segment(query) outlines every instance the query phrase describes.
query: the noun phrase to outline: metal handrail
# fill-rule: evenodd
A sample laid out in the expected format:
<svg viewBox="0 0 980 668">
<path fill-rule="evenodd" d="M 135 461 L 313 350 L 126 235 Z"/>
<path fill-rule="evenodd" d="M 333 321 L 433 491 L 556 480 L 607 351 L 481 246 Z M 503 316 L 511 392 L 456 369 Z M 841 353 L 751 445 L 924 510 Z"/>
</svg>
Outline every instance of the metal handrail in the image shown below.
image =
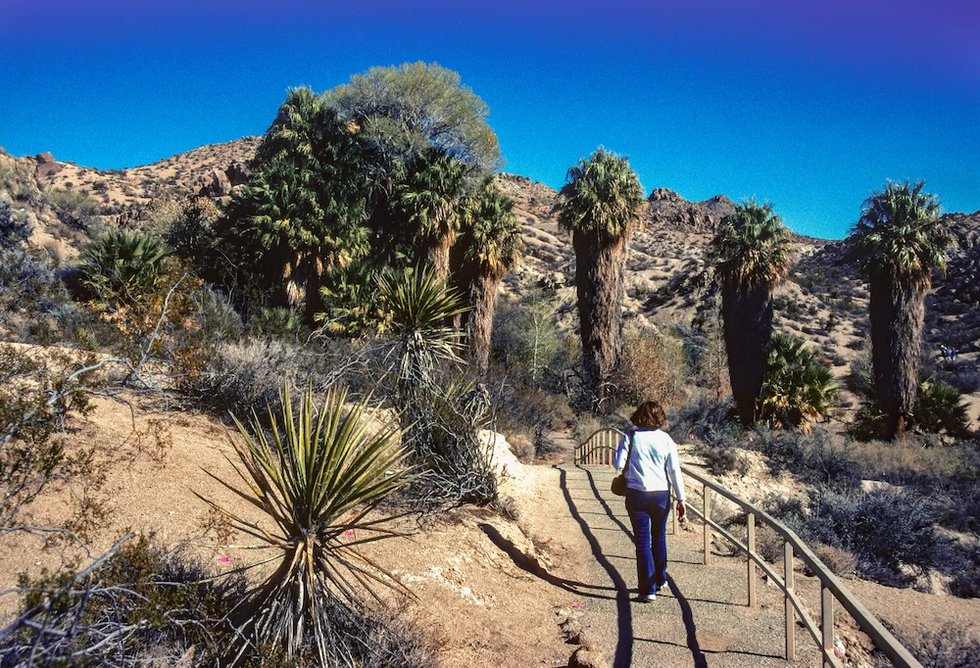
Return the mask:
<svg viewBox="0 0 980 668">
<path fill-rule="evenodd" d="M 842 665 L 834 653 L 833 621 L 835 600 L 846 610 L 878 649 L 896 666 L 903 668 L 922 668 L 921 664 L 843 584 L 796 534 L 774 517 L 688 466 L 681 465 L 684 475 L 703 485 L 703 507 L 699 509 L 688 501 L 687 508 L 704 522 L 704 563 L 709 564 L 711 528 L 748 556 L 747 588 L 749 608 L 756 605 L 756 565 L 785 593 L 785 647 L 787 660 L 795 660 L 795 623 L 797 614 L 821 651 L 825 665 L 837 667 Z M 807 613 L 794 587 L 794 558 L 804 562 L 821 582 L 821 621 L 819 625 Z M 611 443 L 622 438 L 625 432 L 612 428 L 603 428 L 595 431 L 575 449 L 574 464 L 612 463 L 612 452 L 605 455 L 596 452 L 600 448 L 616 448 Z M 710 519 L 711 496 L 715 493 L 733 503 L 746 513 L 747 537 L 744 543 L 725 528 Z M 755 529 L 757 520 L 761 520 L 784 539 L 783 578 L 755 549 Z M 676 513 L 671 513 L 674 519 L 676 532 Z"/>
</svg>

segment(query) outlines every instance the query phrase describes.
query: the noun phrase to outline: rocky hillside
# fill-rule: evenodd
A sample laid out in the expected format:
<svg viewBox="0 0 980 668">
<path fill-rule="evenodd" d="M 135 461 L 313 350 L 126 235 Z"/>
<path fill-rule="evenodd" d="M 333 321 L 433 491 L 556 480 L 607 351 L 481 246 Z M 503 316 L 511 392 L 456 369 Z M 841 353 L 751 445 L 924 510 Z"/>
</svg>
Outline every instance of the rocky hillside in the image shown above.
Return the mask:
<svg viewBox="0 0 980 668">
<path fill-rule="evenodd" d="M 50 154 L 17 158 L 0 151 L 0 195 L 11 201 L 14 212 L 35 224 L 35 240 L 59 258 L 73 255 L 96 224 L 149 224 L 180 199 L 202 193 L 221 199 L 248 178 L 247 164 L 260 138 L 246 137 L 229 143 L 206 146 L 144 166 L 123 170 L 98 170 L 59 161 Z M 704 252 L 721 218 L 733 209 L 733 202 L 722 194 L 694 203 L 667 189 L 654 189 L 644 207 L 642 227 L 631 238 L 624 313 L 627 326 L 671 328 L 689 327 L 709 279 Z M 867 290 L 855 267 L 844 258 L 843 243 L 795 236 L 795 259 L 789 277 L 776 293 L 777 328 L 801 336 L 818 347 L 840 377 L 846 374 L 852 362 L 867 355 Z M 964 390 L 980 397 L 980 374 L 976 369 L 980 338 L 980 214 L 947 213 L 946 218 L 958 241 L 945 276 L 937 276 L 928 302 L 927 345 L 936 350 L 942 344 L 958 348 L 961 360 L 952 379 Z M 558 194 L 552 188 L 519 175 L 501 174 L 497 179 L 502 190 L 515 201 L 515 210 L 524 223 L 527 251 L 519 269 L 506 280 L 506 292 L 512 299 L 540 289 L 555 301 L 559 326 L 572 330 L 575 326 L 574 259 L 568 235 L 560 230 L 552 210 Z"/>
</svg>

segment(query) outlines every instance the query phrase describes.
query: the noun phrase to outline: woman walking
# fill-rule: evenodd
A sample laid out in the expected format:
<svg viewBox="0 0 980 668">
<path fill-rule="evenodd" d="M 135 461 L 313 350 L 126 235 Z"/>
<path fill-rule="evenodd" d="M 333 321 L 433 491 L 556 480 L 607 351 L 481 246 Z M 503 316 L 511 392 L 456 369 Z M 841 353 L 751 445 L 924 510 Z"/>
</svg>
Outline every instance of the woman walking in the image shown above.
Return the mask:
<svg viewBox="0 0 980 668">
<path fill-rule="evenodd" d="M 636 429 L 632 434 L 622 437 L 613 462 L 617 470 L 625 468 L 626 491 L 625 502 L 632 526 L 636 551 L 638 582 L 638 603 L 655 601 L 656 592 L 666 584 L 667 570 L 666 525 L 670 509 L 671 489 L 676 497 L 678 518 L 683 520 L 686 514 L 684 488 L 676 443 L 661 428 L 666 421 L 665 412 L 657 401 L 647 401 L 638 407 L 630 419 Z"/>
</svg>

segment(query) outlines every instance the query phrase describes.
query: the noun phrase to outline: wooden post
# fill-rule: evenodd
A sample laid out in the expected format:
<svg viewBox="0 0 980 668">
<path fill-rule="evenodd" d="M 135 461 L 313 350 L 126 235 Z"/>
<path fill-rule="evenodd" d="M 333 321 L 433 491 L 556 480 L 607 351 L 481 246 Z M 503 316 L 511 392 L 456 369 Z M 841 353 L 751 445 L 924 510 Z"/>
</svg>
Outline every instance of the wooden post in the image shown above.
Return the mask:
<svg viewBox="0 0 980 668">
<path fill-rule="evenodd" d="M 823 663 L 824 666 L 833 665 L 826 659 L 826 655 L 833 652 L 834 648 L 834 598 L 832 592 L 826 587 L 821 586 L 821 619 L 822 641 L 825 652 L 825 657 Z"/>
<path fill-rule="evenodd" d="M 757 596 L 756 565 L 753 556 L 755 549 L 756 536 L 755 523 L 755 514 L 751 512 L 747 512 L 747 543 L 748 553 L 747 572 L 748 606 L 751 608 L 755 608 L 757 604 Z"/>
<path fill-rule="evenodd" d="M 706 483 L 703 488 L 703 512 L 704 516 L 703 535 L 703 564 L 708 566 L 709 562 L 711 536 L 710 527 L 708 521 L 710 517 L 711 490 Z"/>
<path fill-rule="evenodd" d="M 785 657 L 787 661 L 795 661 L 796 657 L 795 640 L 795 610 L 790 595 L 794 588 L 794 553 L 792 544 L 787 540 L 784 544 L 784 573 L 785 595 Z"/>
</svg>

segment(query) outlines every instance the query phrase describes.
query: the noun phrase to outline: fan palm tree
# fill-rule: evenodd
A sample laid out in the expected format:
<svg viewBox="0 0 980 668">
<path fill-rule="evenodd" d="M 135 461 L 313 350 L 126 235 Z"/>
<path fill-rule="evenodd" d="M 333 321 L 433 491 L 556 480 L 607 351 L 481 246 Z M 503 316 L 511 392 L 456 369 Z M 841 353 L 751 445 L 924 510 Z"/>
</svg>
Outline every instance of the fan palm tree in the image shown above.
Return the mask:
<svg viewBox="0 0 980 668">
<path fill-rule="evenodd" d="M 480 373 L 487 373 L 492 327 L 498 288 L 504 276 L 515 267 L 523 247 L 521 226 L 513 212 L 514 202 L 501 193 L 491 179 L 487 179 L 479 191 L 465 202 L 462 229 L 459 244 L 462 248 L 462 268 L 470 305 L 467 321 L 472 361 Z"/>
<path fill-rule="evenodd" d="M 240 245 L 252 249 L 251 262 L 265 266 L 273 282 L 277 305 L 295 307 L 305 302 L 307 319 L 311 321 L 318 308 L 318 292 L 325 274 L 366 253 L 368 232 L 365 226 L 367 190 L 360 149 L 355 139 L 333 110 L 307 89 L 293 89 L 289 94 L 258 150 L 254 164 L 256 171 L 246 188 L 234 197 L 229 209 L 230 231 L 226 240 L 233 249 Z"/>
<path fill-rule="evenodd" d="M 629 236 L 638 222 L 643 196 L 639 180 L 626 159 L 600 147 L 590 157 L 569 170 L 566 183 L 560 192 L 556 208 L 560 227 L 571 232 L 576 259 L 576 277 L 577 297 L 586 385 L 595 400 L 595 409 L 604 410 L 608 386 L 619 355 L 621 343 L 621 306 L 623 294 L 623 269 Z"/>
<path fill-rule="evenodd" d="M 709 252 L 721 290 L 725 345 L 729 363 L 729 376 L 738 415 L 745 426 L 755 423 L 757 403 L 766 373 L 773 314 L 772 290 L 787 274 L 790 258 L 790 236 L 780 217 L 774 214 L 772 206 L 749 200 L 740 205 L 720 223 Z"/>
<path fill-rule="evenodd" d="M 456 238 L 460 220 L 460 203 L 463 196 L 466 178 L 466 166 L 455 158 L 435 150 L 428 150 L 406 180 L 394 186 L 392 206 L 405 226 L 402 236 L 417 253 L 417 261 L 423 258 L 432 267 L 435 280 L 445 282 L 449 276 L 449 255 Z"/>
<path fill-rule="evenodd" d="M 924 182 L 893 183 L 889 181 L 883 190 L 873 193 L 864 203 L 861 214 L 849 238 L 850 256 L 858 261 L 870 284 L 870 317 L 874 382 L 876 397 L 887 418 L 885 429 L 887 437 L 903 438 L 915 403 L 924 312 L 925 293 L 931 285 L 933 268 L 944 272 L 952 236 L 940 217 L 940 204 L 934 195 L 922 192 Z"/>
</svg>

